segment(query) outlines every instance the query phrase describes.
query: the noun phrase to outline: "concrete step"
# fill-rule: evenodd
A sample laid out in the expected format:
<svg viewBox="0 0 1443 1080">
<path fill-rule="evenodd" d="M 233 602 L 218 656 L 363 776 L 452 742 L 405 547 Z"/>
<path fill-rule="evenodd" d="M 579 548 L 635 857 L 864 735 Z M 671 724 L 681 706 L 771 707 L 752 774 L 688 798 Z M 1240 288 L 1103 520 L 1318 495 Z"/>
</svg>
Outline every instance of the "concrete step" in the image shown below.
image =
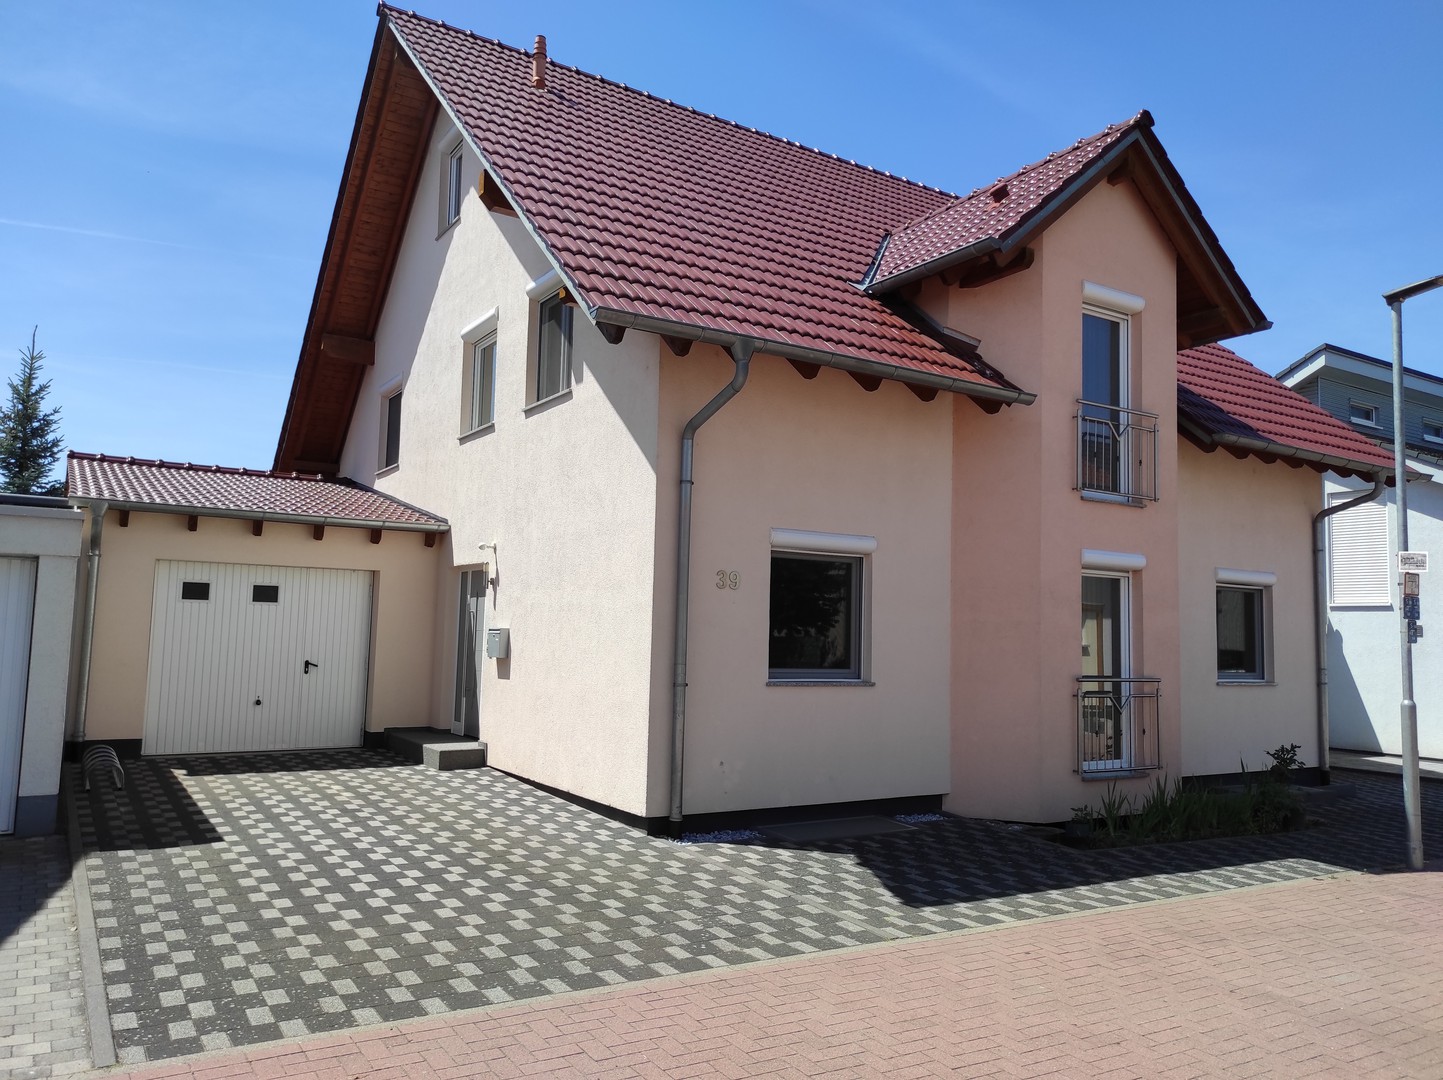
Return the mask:
<svg viewBox="0 0 1443 1080">
<path fill-rule="evenodd" d="M 387 728 L 386 733 L 388 750 L 409 761 L 442 771 L 448 770 L 485 767 L 487 748 L 485 743 L 472 738 L 455 735 L 447 731 L 425 728 Z"/>
</svg>

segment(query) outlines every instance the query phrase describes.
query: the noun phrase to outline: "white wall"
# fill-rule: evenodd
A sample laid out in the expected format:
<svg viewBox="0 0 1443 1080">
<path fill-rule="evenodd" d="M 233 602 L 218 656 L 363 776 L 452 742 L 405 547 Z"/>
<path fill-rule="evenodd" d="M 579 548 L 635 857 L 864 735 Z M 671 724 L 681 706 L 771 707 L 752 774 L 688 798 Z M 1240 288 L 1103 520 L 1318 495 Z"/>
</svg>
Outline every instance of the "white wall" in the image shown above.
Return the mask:
<svg viewBox="0 0 1443 1080">
<path fill-rule="evenodd" d="M 1329 607 L 1330 631 L 1328 635 L 1330 738 L 1333 747 L 1397 755 L 1401 753 L 1401 685 L 1399 615 L 1392 603 L 1377 607 Z M 1432 572 L 1421 577 L 1421 606 L 1425 636 L 1413 649 L 1414 697 L 1417 704 L 1420 756 L 1443 760 L 1443 484 L 1431 468 L 1413 462 L 1413 466 L 1433 477 L 1408 484 L 1409 548 L 1430 552 Z M 1359 480 L 1328 474 L 1323 483 L 1324 498 L 1335 492 L 1365 491 L 1368 486 Z M 1394 566 L 1396 501 L 1391 487 L 1383 497 L 1389 507 L 1389 562 Z"/>
<path fill-rule="evenodd" d="M 77 561 L 82 545 L 82 515 L 72 510 L 0 505 L 0 554 L 37 558 L 35 609 L 32 624 L 29 683 L 27 689 L 16 824 L 16 833 L 47 832 L 53 828 L 64 744 L 71 645 L 77 581 Z"/>
<path fill-rule="evenodd" d="M 481 734 L 495 767 L 637 814 L 645 813 L 652 615 L 659 346 L 655 337 L 633 333 L 619 346 L 608 345 L 578 309 L 573 316 L 573 390 L 551 404 L 527 411 L 527 359 L 534 333 L 535 309 L 525 288 L 551 268 L 518 219 L 488 213 L 474 192 L 479 163 L 467 153 L 464 178 L 469 186 L 459 223 L 437 238 L 440 160 L 456 137 L 445 118 L 437 124 L 376 337 L 376 365 L 365 381 L 341 462 L 341 472 L 448 518 L 452 528 L 438 583 L 432 725 L 449 726 L 454 689 L 457 568 L 491 562 L 500 582 L 487 601 L 487 624 L 511 628 L 511 659 L 487 662 L 481 679 Z M 460 438 L 464 331 L 493 308 L 497 314 L 496 423 L 490 432 Z M 405 378 L 399 468 L 376 476 L 381 388 Z"/>
</svg>

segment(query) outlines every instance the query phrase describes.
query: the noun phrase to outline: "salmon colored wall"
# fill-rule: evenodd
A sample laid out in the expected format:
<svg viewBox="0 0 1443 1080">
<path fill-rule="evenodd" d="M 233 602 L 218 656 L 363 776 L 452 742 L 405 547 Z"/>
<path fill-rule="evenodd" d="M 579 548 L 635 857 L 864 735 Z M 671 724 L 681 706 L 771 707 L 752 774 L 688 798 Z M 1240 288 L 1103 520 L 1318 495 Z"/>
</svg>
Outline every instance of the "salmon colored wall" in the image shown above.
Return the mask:
<svg viewBox="0 0 1443 1080">
<path fill-rule="evenodd" d="M 1159 414 L 1159 430 L 1173 433 L 1176 424 L 1175 253 L 1131 184 L 1097 186 L 1053 224 L 1036 246 L 1036 263 L 1027 271 L 971 291 L 932 285 L 921 301 L 957 330 L 981 338 L 981 354 L 1017 384 L 1038 394 L 1035 404 L 986 417 L 968 400 L 955 398 L 953 539 L 952 790 L 946 806 L 956 812 L 1034 821 L 1063 820 L 1071 807 L 1100 797 L 1103 785 L 1077 777 L 1075 679 L 1080 672 L 1081 552 L 1087 548 L 1143 554 L 1148 566 L 1133 575 L 1133 673 L 1162 678 L 1161 748 L 1168 772 L 1179 772 L 1178 490 L 1175 439 L 1158 439 L 1158 502 L 1139 507 L 1084 500 L 1075 487 L 1075 403 L 1081 392 L 1081 325 L 1084 280 L 1141 296 L 1147 307 L 1131 319 L 1132 406 Z M 1124 790 L 1147 780 L 1119 781 Z"/>
<path fill-rule="evenodd" d="M 943 397 L 924 404 L 900 384 L 886 383 L 870 394 L 844 373 L 825 369 L 810 382 L 777 357 L 756 356 L 746 388 L 701 428 L 696 441 L 684 809 L 687 814 L 943 793 L 948 788 L 949 514 L 951 406 Z M 874 536 L 878 544 L 864 571 L 870 579 L 870 676 L 875 686 L 767 686 L 771 531 L 772 527 Z M 733 363 L 720 349 L 698 345 L 686 359 L 662 355 L 650 771 L 648 814 L 668 813 L 672 694 L 672 641 L 679 443 L 684 422 L 732 378 Z M 738 590 L 716 588 L 718 570 L 738 572 Z"/>
<path fill-rule="evenodd" d="M 1182 761 L 1185 774 L 1233 773 L 1243 761 L 1249 770 L 1261 770 L 1271 764 L 1265 752 L 1282 744 L 1299 743 L 1305 764 L 1319 764 L 1316 718 L 1316 670 L 1310 522 L 1318 507 L 1318 473 L 1250 458 L 1240 461 L 1221 451 L 1208 454 L 1180 441 L 1178 454 L 1183 495 L 1180 533 L 1182 625 Z M 1216 665 L 1216 569 L 1276 572 L 1277 583 L 1272 588 L 1271 685 L 1218 683 Z"/>
<path fill-rule="evenodd" d="M 313 539 L 311 526 L 266 523 L 262 537 L 252 536 L 250 521 L 201 517 L 196 533 L 188 532 L 185 516 L 131 512 L 129 527 L 119 528 L 117 511 L 109 512 L 104 522 L 101 565 L 97 594 L 86 738 L 91 739 L 138 739 L 143 736 L 155 563 L 161 559 L 374 571 L 374 607 L 366 730 L 423 724 L 431 709 L 436 549 L 426 549 L 421 533 L 386 531 L 379 545 L 370 544 L 368 530 L 328 527 L 321 542 Z"/>
</svg>

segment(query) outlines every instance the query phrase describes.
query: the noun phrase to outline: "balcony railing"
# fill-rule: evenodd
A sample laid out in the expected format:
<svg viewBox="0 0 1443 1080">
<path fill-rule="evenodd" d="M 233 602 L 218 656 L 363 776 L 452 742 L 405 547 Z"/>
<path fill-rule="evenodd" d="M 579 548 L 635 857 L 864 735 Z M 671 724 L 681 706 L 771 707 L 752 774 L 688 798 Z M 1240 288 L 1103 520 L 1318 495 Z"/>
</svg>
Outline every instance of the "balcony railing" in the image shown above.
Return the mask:
<svg viewBox="0 0 1443 1080">
<path fill-rule="evenodd" d="M 1078 676 L 1076 694 L 1077 704 L 1078 772 L 1082 777 L 1159 769 L 1160 765 L 1159 717 L 1160 711 L 1160 680 L 1156 678 L 1127 678 L 1099 676 Z"/>
<path fill-rule="evenodd" d="M 1157 500 L 1157 414 L 1105 404 L 1079 400 L 1076 414 L 1077 456 L 1076 490 L 1114 496 L 1125 499 L 1153 501 Z"/>
</svg>

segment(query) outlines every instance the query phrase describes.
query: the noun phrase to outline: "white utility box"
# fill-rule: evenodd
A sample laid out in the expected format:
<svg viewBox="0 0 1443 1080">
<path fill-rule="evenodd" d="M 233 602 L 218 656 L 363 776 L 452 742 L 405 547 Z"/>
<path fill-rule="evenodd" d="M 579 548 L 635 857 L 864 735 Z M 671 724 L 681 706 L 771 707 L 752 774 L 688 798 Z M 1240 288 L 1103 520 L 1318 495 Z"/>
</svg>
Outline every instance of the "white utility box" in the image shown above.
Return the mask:
<svg viewBox="0 0 1443 1080">
<path fill-rule="evenodd" d="M 507 658 L 509 654 L 509 627 L 488 628 L 486 636 L 486 657 L 491 658 Z"/>
</svg>

